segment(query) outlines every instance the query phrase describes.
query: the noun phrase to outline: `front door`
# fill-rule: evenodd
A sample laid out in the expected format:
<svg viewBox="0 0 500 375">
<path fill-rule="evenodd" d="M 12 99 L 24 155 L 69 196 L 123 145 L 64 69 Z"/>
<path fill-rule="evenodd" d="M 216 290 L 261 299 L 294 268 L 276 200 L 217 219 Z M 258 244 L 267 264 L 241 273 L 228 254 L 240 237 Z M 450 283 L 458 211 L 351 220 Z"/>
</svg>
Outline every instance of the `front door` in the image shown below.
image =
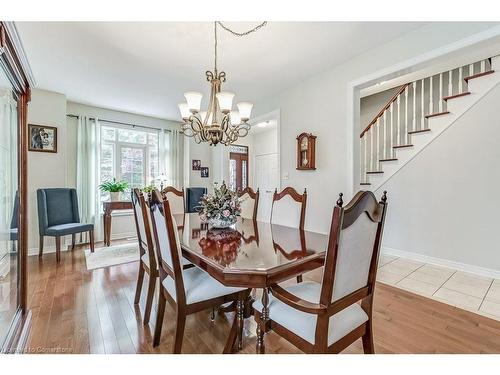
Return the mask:
<svg viewBox="0 0 500 375">
<path fill-rule="evenodd" d="M 234 191 L 240 191 L 244 189 L 248 186 L 248 154 L 230 152 L 230 181 L 229 188 Z"/>
</svg>

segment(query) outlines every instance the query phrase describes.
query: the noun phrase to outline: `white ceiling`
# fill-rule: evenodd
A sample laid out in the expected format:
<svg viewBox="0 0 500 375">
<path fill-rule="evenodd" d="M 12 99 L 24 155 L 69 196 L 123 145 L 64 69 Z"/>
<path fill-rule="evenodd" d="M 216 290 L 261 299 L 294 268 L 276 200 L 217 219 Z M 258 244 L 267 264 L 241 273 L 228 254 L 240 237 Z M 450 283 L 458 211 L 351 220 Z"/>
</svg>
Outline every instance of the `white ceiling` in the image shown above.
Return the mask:
<svg viewBox="0 0 500 375">
<path fill-rule="evenodd" d="M 209 87 L 204 72 L 213 69 L 213 24 L 206 22 L 167 22 L 157 23 L 135 22 L 17 22 L 17 27 L 39 88 L 64 93 L 69 100 L 102 107 L 170 119 L 179 119 L 177 103 L 183 100 L 183 92 L 191 90 L 201 91 L 207 96 Z M 269 22 L 267 26 L 256 33 L 239 38 L 219 29 L 219 66 L 228 74 L 224 89 L 236 92 L 235 101 L 255 101 L 283 90 L 311 76 L 348 60 L 361 53 L 398 37 L 423 25 L 415 22 Z M 225 24 L 238 31 L 245 31 L 258 23 L 229 22 Z"/>
</svg>

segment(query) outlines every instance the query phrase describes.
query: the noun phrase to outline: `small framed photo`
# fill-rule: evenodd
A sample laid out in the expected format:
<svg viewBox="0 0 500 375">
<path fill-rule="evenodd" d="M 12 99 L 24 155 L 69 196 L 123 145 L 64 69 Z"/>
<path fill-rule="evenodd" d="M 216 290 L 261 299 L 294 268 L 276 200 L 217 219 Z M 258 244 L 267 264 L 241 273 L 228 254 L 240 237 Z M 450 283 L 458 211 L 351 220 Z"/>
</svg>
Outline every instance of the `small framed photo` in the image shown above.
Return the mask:
<svg viewBox="0 0 500 375">
<path fill-rule="evenodd" d="M 55 127 L 42 125 L 28 124 L 29 140 L 29 144 L 28 151 L 42 152 L 57 153 L 57 128 Z"/>
<path fill-rule="evenodd" d="M 201 167 L 201 177 L 204 178 L 208 178 L 209 176 L 209 167 Z"/>
<path fill-rule="evenodd" d="M 193 158 L 192 163 L 192 170 L 200 170 L 201 168 L 201 160 L 194 160 Z"/>
</svg>

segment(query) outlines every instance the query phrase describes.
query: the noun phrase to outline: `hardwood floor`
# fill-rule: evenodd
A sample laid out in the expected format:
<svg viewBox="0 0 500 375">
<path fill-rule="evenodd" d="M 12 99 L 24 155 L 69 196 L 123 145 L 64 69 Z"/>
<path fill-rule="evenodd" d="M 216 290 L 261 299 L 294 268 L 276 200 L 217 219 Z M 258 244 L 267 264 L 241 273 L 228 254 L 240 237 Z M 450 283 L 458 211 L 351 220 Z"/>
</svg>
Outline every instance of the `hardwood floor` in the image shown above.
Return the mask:
<svg viewBox="0 0 500 375">
<path fill-rule="evenodd" d="M 62 252 L 60 265 L 56 265 L 55 254 L 45 254 L 41 260 L 37 257 L 29 257 L 29 303 L 33 316 L 32 327 L 27 346 L 30 353 L 171 353 L 174 329 L 173 311 L 167 303 L 160 347 L 153 348 L 151 344 L 155 319 L 156 305 L 152 313 L 151 323 L 144 327 L 141 321 L 145 298 L 145 287 L 139 307 L 133 304 L 138 264 L 132 263 L 87 272 L 82 248 L 67 252 Z M 376 289 L 374 308 L 374 333 L 375 349 L 377 353 L 500 353 L 500 322 L 395 288 L 379 283 Z M 233 318 L 233 314 L 218 315 L 214 323 L 210 321 L 211 310 L 188 316 L 182 353 L 221 353 Z M 271 333 L 265 336 L 267 353 L 301 353 L 297 349 L 275 334 Z M 243 353 L 255 353 L 255 325 L 253 318 L 246 320 Z M 347 353 L 362 353 L 361 340 L 343 351 Z M 320 272 L 305 275 L 305 279 L 319 279 Z"/>
</svg>

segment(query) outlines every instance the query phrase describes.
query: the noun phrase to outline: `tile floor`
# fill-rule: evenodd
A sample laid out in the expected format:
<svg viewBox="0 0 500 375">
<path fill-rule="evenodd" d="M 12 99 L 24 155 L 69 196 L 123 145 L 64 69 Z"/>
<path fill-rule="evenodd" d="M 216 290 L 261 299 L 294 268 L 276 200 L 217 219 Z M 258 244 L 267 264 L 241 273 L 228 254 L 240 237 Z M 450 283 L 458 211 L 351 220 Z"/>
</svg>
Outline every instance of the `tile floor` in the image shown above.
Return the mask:
<svg viewBox="0 0 500 375">
<path fill-rule="evenodd" d="M 442 267 L 387 255 L 381 255 L 377 277 L 378 281 L 427 297 L 495 319 L 500 321 L 500 280 L 477 275 Z"/>
</svg>

